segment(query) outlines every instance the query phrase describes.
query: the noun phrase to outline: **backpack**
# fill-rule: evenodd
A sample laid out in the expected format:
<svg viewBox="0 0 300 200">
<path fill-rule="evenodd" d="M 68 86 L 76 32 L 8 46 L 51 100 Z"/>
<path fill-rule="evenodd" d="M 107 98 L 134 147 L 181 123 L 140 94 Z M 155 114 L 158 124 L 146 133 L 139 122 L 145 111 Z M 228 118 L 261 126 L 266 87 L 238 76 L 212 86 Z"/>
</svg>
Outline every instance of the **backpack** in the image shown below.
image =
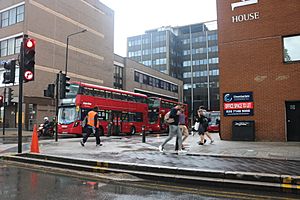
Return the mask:
<svg viewBox="0 0 300 200">
<path fill-rule="evenodd" d="M 169 124 L 174 122 L 175 121 L 172 117 L 171 119 L 170 116 L 171 111 L 170 111 L 166 113 L 164 117 L 164 121 Z"/>
</svg>

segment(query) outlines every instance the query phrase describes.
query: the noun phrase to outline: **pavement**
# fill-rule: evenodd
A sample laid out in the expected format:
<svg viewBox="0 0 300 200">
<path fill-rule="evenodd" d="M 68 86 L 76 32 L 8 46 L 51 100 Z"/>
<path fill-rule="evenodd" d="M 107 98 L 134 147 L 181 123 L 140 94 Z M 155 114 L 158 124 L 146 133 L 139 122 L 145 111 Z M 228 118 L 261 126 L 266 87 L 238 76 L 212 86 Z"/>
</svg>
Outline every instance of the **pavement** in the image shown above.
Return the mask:
<svg viewBox="0 0 300 200">
<path fill-rule="evenodd" d="M 52 167 L 67 168 L 82 171 L 101 172 L 120 172 L 127 173 L 148 178 L 172 179 L 190 181 L 251 186 L 285 189 L 292 189 L 300 192 L 300 142 L 251 142 L 229 141 L 220 140 L 218 133 L 211 133 L 215 143 L 211 144 L 208 142 L 204 145 L 198 145 L 199 135 L 190 135 L 185 143 L 187 152 L 178 154 L 174 149 L 175 139 L 171 140 L 165 147 L 164 153 L 158 152 L 158 147 L 164 140 L 167 136 L 152 134 L 146 136 L 146 142 L 142 143 L 142 136 L 138 135 L 134 136 L 121 136 L 101 137 L 103 146 L 96 148 L 94 136 L 89 139 L 83 148 L 79 142 L 81 138 L 59 138 L 57 143 L 53 139 L 43 140 L 39 141 L 40 154 L 30 153 L 30 141 L 23 143 L 23 154 L 19 154 L 15 155 L 17 148 L 16 144 L 0 144 L 0 151 L 2 159 L 27 163 L 33 163 Z M 3 139 L 14 138 L 18 135 L 12 131 L 6 133 L 6 137 L 0 137 L 0 143 Z M 23 132 L 23 135 L 30 138 L 32 132 Z"/>
</svg>

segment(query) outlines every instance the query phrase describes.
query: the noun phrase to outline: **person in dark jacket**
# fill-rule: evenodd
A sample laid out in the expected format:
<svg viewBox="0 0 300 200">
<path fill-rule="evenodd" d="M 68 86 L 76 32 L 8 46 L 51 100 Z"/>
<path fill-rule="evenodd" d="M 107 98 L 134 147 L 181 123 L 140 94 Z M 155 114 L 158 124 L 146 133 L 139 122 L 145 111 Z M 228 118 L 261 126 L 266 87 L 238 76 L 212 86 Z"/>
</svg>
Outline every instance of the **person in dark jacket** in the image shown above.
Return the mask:
<svg viewBox="0 0 300 200">
<path fill-rule="evenodd" d="M 178 150 L 179 152 L 183 152 L 182 149 L 182 134 L 180 130 L 178 124 L 179 126 L 179 115 L 181 111 L 181 105 L 178 105 L 171 109 L 170 116 L 169 118 L 174 119 L 174 122 L 170 123 L 169 126 L 169 135 L 166 139 L 159 147 L 159 151 L 162 152 L 164 151 L 164 146 L 175 136 L 177 136 L 178 140 Z"/>
<path fill-rule="evenodd" d="M 210 141 L 211 145 L 214 141 L 210 135 L 207 130 L 208 126 L 209 119 L 205 116 L 206 111 L 205 109 L 200 107 L 200 108 L 197 112 L 197 114 L 195 118 L 195 121 L 200 123 L 198 130 L 198 133 L 200 137 L 199 145 L 204 145 L 205 141 L 206 143 L 205 135 L 209 138 L 211 142 Z"/>
</svg>

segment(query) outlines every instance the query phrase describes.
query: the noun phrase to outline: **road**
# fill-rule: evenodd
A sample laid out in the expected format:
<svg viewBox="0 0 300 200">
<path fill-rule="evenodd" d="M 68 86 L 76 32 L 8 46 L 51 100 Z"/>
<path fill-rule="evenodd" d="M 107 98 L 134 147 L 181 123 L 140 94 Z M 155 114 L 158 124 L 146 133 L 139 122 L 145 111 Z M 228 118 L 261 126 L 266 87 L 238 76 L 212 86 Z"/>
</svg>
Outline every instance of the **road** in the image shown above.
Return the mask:
<svg viewBox="0 0 300 200">
<path fill-rule="evenodd" d="M 171 184 L 155 181 L 145 181 L 129 175 L 110 174 L 106 175 L 108 179 L 98 178 L 91 180 L 85 178 L 85 174 L 77 175 L 71 175 L 67 176 L 64 172 L 55 172 L 47 173 L 42 169 L 37 169 L 21 168 L 8 163 L 0 162 L 0 199 L 11 200 L 31 200 L 44 199 L 55 200 L 70 199 L 77 200 L 87 199 L 91 200 L 96 199 L 100 199 L 145 200 L 170 199 L 174 200 L 185 199 L 193 200 L 204 199 L 276 199 L 284 199 L 288 200 L 297 199 L 297 196 L 290 194 L 267 192 L 243 191 L 239 190 L 198 186 Z"/>
</svg>

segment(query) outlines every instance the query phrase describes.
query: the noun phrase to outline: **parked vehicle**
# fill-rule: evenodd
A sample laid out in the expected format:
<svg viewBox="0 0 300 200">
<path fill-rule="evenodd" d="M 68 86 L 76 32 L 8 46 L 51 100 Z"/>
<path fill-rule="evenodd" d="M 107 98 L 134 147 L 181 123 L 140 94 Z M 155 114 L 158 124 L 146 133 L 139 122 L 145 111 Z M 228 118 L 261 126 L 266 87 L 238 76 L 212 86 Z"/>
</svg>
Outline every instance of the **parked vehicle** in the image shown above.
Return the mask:
<svg viewBox="0 0 300 200">
<path fill-rule="evenodd" d="M 208 116 L 210 119 L 208 127 L 208 131 L 211 132 L 219 132 L 220 130 L 220 111 L 210 111 L 208 114 Z"/>
</svg>

